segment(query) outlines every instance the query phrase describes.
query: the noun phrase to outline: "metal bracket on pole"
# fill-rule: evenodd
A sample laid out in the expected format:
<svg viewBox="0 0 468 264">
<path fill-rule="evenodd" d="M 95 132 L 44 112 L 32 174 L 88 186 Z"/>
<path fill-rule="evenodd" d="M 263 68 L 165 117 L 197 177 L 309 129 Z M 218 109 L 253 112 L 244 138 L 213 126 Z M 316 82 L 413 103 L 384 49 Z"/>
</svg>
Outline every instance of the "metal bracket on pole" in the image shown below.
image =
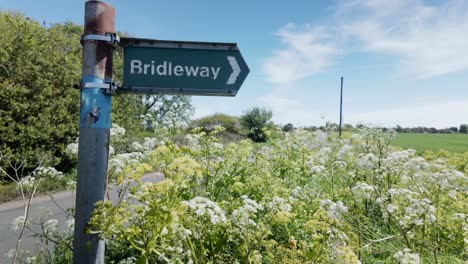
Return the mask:
<svg viewBox="0 0 468 264">
<path fill-rule="evenodd" d="M 105 93 L 109 95 L 114 95 L 119 88 L 120 87 L 118 83 L 117 82 L 113 82 L 110 81 L 103 83 L 96 83 L 84 82 L 80 82 L 80 84 L 77 84 L 73 85 L 73 88 L 82 89 L 89 89 L 94 88 L 94 89 L 98 88 L 101 89 L 105 89 Z"/>
<path fill-rule="evenodd" d="M 82 35 L 80 41 L 80 43 L 84 44 L 82 43 L 85 41 L 91 40 L 94 41 L 102 41 L 109 45 L 114 47 L 115 48 L 119 47 L 120 45 L 120 37 L 115 33 L 107 33 L 104 35 Z"/>
</svg>

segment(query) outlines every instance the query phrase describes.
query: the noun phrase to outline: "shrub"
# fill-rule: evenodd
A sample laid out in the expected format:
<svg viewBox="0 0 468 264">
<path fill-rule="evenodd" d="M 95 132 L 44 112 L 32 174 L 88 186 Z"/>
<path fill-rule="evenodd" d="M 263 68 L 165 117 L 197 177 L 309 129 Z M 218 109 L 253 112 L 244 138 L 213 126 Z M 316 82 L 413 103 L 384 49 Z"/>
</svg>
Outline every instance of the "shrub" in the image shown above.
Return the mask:
<svg viewBox="0 0 468 264">
<path fill-rule="evenodd" d="M 462 124 L 461 126 L 460 124 L 459 133 L 464 133 L 464 134 L 468 133 L 468 125 L 466 124 Z"/>
<path fill-rule="evenodd" d="M 289 123 L 285 125 L 284 125 L 282 129 L 284 132 L 289 132 L 293 130 L 294 130 L 294 126 L 290 123 Z"/>
<path fill-rule="evenodd" d="M 264 142 L 267 140 L 267 136 L 264 130 L 268 123 L 268 122 L 272 117 L 272 111 L 264 108 L 255 107 L 246 111 L 241 117 L 241 123 L 244 128 L 248 130 L 248 137 L 252 139 L 255 142 Z"/>
<path fill-rule="evenodd" d="M 53 165 L 62 170 L 61 164 L 66 144 L 76 136 L 78 125 L 79 102 L 78 91 L 69 88 L 79 79 L 81 50 L 80 44 L 75 40 L 79 38 L 80 27 L 72 24 L 54 25 L 49 28 L 43 27 L 38 23 L 17 14 L 9 13 L 0 13 L 0 29 L 2 33 L 0 37 L 0 66 L 0 87 L 2 91 L 0 97 L 0 150 L 3 155 L 2 165 L 8 167 L 8 163 L 17 164 L 24 162 L 25 172 L 33 170 L 35 164 Z"/>
<path fill-rule="evenodd" d="M 208 132 L 213 130 L 217 126 L 221 126 L 225 128 L 227 132 L 238 134 L 240 133 L 241 129 L 239 118 L 225 114 L 219 113 L 215 113 L 215 114 L 208 116 L 203 117 L 192 121 L 189 126 L 191 128 L 201 127 L 204 131 Z"/>
</svg>

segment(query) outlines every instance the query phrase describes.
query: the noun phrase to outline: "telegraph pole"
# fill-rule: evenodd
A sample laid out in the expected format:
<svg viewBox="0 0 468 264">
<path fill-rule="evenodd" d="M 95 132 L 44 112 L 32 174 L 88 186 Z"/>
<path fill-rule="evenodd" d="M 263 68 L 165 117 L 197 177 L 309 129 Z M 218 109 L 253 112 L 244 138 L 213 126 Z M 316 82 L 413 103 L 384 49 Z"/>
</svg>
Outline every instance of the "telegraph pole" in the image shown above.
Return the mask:
<svg viewBox="0 0 468 264">
<path fill-rule="evenodd" d="M 341 77 L 341 81 L 340 98 L 340 109 L 339 126 L 339 138 L 341 138 L 342 130 L 342 107 L 343 91 L 343 77 Z"/>
<path fill-rule="evenodd" d="M 101 1 L 86 1 L 85 6 L 85 17 L 84 34 L 82 38 L 83 49 L 81 86 L 80 98 L 81 102 L 80 115 L 78 167 L 74 236 L 73 249 L 73 263 L 77 264 L 88 263 L 104 263 L 104 241 L 100 241 L 98 235 L 85 233 L 96 202 L 104 200 L 106 191 L 110 133 L 111 122 L 110 118 L 111 106 L 111 96 L 105 88 L 107 82 L 112 80 L 113 58 L 113 47 L 106 43 L 107 33 L 114 32 L 114 20 L 115 12 L 113 7 Z"/>
</svg>

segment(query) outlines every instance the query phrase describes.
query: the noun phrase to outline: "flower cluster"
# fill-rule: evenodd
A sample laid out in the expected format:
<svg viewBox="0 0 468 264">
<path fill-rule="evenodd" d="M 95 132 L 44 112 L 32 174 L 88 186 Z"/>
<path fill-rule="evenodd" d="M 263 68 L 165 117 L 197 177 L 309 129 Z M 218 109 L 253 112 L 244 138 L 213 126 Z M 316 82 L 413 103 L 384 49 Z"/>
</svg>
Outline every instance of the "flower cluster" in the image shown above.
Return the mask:
<svg viewBox="0 0 468 264">
<path fill-rule="evenodd" d="M 62 179 L 64 176 L 62 172 L 58 171 L 53 167 L 37 167 L 33 173 L 33 176 L 40 178 L 41 177 L 47 177 L 53 179 Z"/>
<path fill-rule="evenodd" d="M 214 202 L 206 198 L 202 197 L 196 197 L 188 201 L 182 201 L 182 203 L 186 205 L 194 211 L 196 215 L 201 216 L 209 216 L 210 222 L 214 225 L 220 223 L 225 223 L 227 219 L 223 210 Z"/>
<path fill-rule="evenodd" d="M 406 248 L 402 250 L 395 253 L 393 256 L 400 264 L 419 264 L 421 263 L 419 254 L 417 253 L 412 253 L 412 251 L 410 249 Z"/>
</svg>

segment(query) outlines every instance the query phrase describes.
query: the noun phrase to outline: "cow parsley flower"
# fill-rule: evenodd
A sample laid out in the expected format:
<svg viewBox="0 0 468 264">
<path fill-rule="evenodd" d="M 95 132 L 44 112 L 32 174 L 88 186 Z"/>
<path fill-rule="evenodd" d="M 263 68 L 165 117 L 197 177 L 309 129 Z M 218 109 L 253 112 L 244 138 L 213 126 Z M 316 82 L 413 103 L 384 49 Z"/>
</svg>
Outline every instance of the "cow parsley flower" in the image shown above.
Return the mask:
<svg viewBox="0 0 468 264">
<path fill-rule="evenodd" d="M 35 185 L 38 182 L 36 178 L 32 176 L 25 176 L 27 177 L 23 177 L 19 182 L 17 186 L 17 189 L 19 189 L 19 185 L 21 185 L 23 188 L 32 189 Z"/>
<path fill-rule="evenodd" d="M 256 222 L 252 219 L 259 210 L 263 210 L 263 206 L 255 201 L 249 198 L 245 195 L 241 196 L 243 200 L 244 205 L 233 211 L 232 216 L 232 222 L 240 226 L 253 226 L 253 227 L 257 226 Z"/>
<path fill-rule="evenodd" d="M 44 233 L 49 234 L 55 232 L 57 230 L 58 220 L 56 219 L 48 219 L 43 225 L 43 227 Z"/>
<path fill-rule="evenodd" d="M 64 176 L 62 172 L 58 171 L 53 167 L 37 167 L 33 173 L 33 176 L 37 178 L 46 177 L 53 179 L 62 179 L 63 177 Z"/>
<path fill-rule="evenodd" d="M 324 172 L 325 170 L 326 172 L 326 168 L 323 166 L 319 165 L 317 166 L 313 166 L 310 168 L 310 172 L 314 174 L 320 174 Z"/>
<path fill-rule="evenodd" d="M 399 264 L 420 264 L 420 258 L 418 253 L 412 253 L 410 249 L 406 248 L 402 250 L 397 252 L 393 255 L 393 258 L 397 260 Z"/>
<path fill-rule="evenodd" d="M 21 229 L 25 223 L 25 218 L 24 216 L 20 216 L 13 219 L 13 220 L 10 224 L 10 229 L 11 229 L 16 232 L 17 231 Z"/>
<path fill-rule="evenodd" d="M 70 156 L 74 157 L 78 155 L 78 150 L 79 144 L 78 142 L 74 143 L 76 142 L 72 143 L 71 143 L 66 146 L 65 150 L 66 154 L 68 154 Z"/>
<path fill-rule="evenodd" d="M 327 199 L 320 201 L 320 208 L 327 211 L 327 215 L 330 219 L 337 220 L 341 220 L 343 214 L 348 212 L 348 208 L 344 205 L 342 201 L 334 202 L 328 199 Z"/>
<path fill-rule="evenodd" d="M 196 215 L 201 216 L 205 216 L 205 215 L 209 216 L 210 221 L 214 225 L 219 223 L 223 223 L 227 221 L 224 211 L 214 202 L 206 198 L 202 197 L 196 197 L 188 201 L 183 201 L 182 203 L 186 205 L 194 211 Z"/>
<path fill-rule="evenodd" d="M 378 158 L 372 153 L 367 153 L 367 154 L 360 156 L 356 163 L 356 166 L 361 169 L 371 169 L 375 168 Z"/>
<path fill-rule="evenodd" d="M 125 136 L 126 132 L 126 129 L 121 127 L 120 126 L 116 124 L 112 124 L 112 126 L 110 130 L 110 136 L 113 137 L 121 137 Z"/>
<path fill-rule="evenodd" d="M 65 222 L 65 226 L 68 227 L 66 228 L 70 230 L 74 228 L 75 223 L 75 219 L 73 218 L 68 220 Z"/>
<path fill-rule="evenodd" d="M 267 208 L 275 212 L 281 211 L 279 212 L 289 212 L 292 210 L 292 206 L 288 203 L 282 198 L 278 197 L 273 197 L 272 201 L 268 203 L 267 204 Z"/>
<path fill-rule="evenodd" d="M 358 182 L 352 189 L 353 194 L 358 198 L 366 199 L 370 199 L 371 195 L 374 191 L 374 186 L 368 184 L 364 182 Z"/>
</svg>

